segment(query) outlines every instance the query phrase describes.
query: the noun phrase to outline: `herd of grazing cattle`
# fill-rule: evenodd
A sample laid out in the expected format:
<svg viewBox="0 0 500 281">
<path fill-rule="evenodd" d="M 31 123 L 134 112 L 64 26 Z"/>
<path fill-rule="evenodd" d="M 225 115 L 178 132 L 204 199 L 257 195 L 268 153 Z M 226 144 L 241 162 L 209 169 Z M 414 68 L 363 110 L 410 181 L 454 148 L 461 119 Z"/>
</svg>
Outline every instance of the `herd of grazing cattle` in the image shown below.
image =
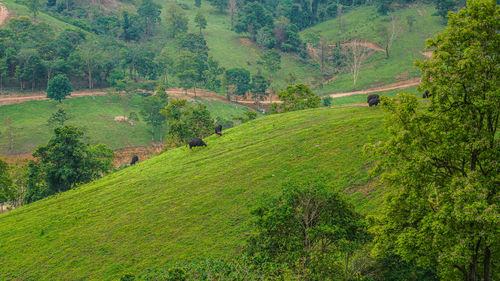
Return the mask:
<svg viewBox="0 0 500 281">
<path fill-rule="evenodd" d="M 367 102 L 370 107 L 379 105 L 380 103 L 380 99 L 379 95 L 375 94 L 372 94 L 367 97 Z M 190 141 L 189 140 L 188 145 L 191 150 L 194 147 L 201 147 L 205 146 L 206 148 L 207 144 L 200 138 L 196 138 Z M 218 124 L 217 124 L 215 128 L 215 134 L 222 136 L 222 125 Z M 133 155 L 130 165 L 132 165 L 136 164 L 139 160 L 138 156 L 137 155 Z M 430 91 L 426 90 L 423 94 L 422 98 L 426 99 L 430 97 Z"/>
</svg>

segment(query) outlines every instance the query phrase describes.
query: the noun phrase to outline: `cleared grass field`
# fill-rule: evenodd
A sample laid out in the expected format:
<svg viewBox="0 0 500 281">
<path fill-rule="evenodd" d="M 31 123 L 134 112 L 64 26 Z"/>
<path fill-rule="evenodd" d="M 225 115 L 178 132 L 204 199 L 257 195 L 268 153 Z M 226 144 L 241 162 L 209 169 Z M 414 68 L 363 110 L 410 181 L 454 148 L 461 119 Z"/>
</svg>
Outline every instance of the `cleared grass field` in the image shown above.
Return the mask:
<svg viewBox="0 0 500 281">
<path fill-rule="evenodd" d="M 167 263 L 205 257 L 227 257 L 239 252 L 249 231 L 249 213 L 259 196 L 276 196 L 284 183 L 323 177 L 333 188 L 345 191 L 362 213 L 373 212 L 380 203 L 381 189 L 376 189 L 367 171 L 374 159 L 362 154 L 363 144 L 384 139 L 382 121 L 383 115 L 379 108 L 322 108 L 264 117 L 223 132 L 223 137 L 213 136 L 206 139 L 209 147 L 190 150 L 185 147 L 172 150 L 94 182 L 0 215 L 0 279 L 39 280 L 115 280 L 127 273 L 137 274 L 148 268 L 160 268 Z"/>
<path fill-rule="evenodd" d="M 97 96 L 68 99 L 64 101 L 62 106 L 71 117 L 66 123 L 84 128 L 91 143 L 103 143 L 115 149 L 131 146 L 146 146 L 151 144 L 151 127 L 141 120 L 132 125 L 126 122 L 114 121 L 115 116 L 123 116 L 124 110 L 119 101 L 107 96 Z M 31 152 L 39 145 L 46 143 L 53 133 L 47 122 L 51 115 L 57 111 L 57 101 L 33 101 L 24 103 L 4 106 L 0 106 L 0 123 L 3 127 L 0 137 L 0 153 L 6 153 L 10 154 Z M 215 101 L 203 101 L 207 106 L 213 118 L 220 117 L 229 120 L 236 116 L 242 116 L 247 107 Z M 138 115 L 141 108 L 142 97 L 137 95 L 132 98 L 128 112 L 135 111 Z M 6 121 L 9 117 L 12 121 L 14 136 L 14 149 L 10 150 L 9 133 L 5 131 Z"/>
</svg>

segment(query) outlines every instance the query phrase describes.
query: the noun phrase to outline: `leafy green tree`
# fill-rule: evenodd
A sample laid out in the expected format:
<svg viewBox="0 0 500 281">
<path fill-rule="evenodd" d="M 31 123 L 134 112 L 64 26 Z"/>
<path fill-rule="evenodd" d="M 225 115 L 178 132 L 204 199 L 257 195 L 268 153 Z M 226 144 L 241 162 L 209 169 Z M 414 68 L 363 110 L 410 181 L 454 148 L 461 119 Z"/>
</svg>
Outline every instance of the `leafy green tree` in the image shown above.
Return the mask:
<svg viewBox="0 0 500 281">
<path fill-rule="evenodd" d="M 196 98 L 196 91 L 197 83 L 202 81 L 202 77 L 203 73 L 206 68 L 206 65 L 201 57 L 189 51 L 182 51 L 180 55 L 178 56 L 174 66 L 174 70 L 175 74 L 179 79 L 183 88 L 187 90 L 188 89 L 194 87 L 195 95 Z"/>
<path fill-rule="evenodd" d="M 151 0 L 142 0 L 139 7 L 138 6 L 137 12 L 143 19 L 145 23 L 146 27 L 146 34 L 148 35 L 152 35 L 153 25 L 161 21 L 160 15 L 162 6 L 156 3 Z"/>
<path fill-rule="evenodd" d="M 228 6 L 228 0 L 210 0 L 210 3 L 217 8 L 219 13 L 223 13 L 225 8 Z"/>
<path fill-rule="evenodd" d="M 192 33 L 188 33 L 186 34 L 180 38 L 179 42 L 181 49 L 189 51 L 199 56 L 203 57 L 204 60 L 208 57 L 208 53 L 209 49 L 205 40 L 202 35 L 194 34 Z"/>
<path fill-rule="evenodd" d="M 200 0 L 195 0 L 195 6 L 199 8 L 201 7 L 202 1 Z"/>
<path fill-rule="evenodd" d="M 134 16 L 130 14 L 131 13 L 126 10 L 122 11 L 122 18 L 121 25 L 122 31 L 120 36 L 123 40 L 127 42 L 134 41 L 138 41 L 140 38 L 141 30 L 141 26 Z"/>
<path fill-rule="evenodd" d="M 31 162 L 32 169 L 30 182 L 33 184 L 28 184 L 28 189 L 36 188 L 38 190 L 28 190 L 29 196 L 27 200 L 31 202 L 35 199 L 41 199 L 39 192 L 43 192 L 43 195 L 53 194 L 74 188 L 76 185 L 89 182 L 98 178 L 110 171 L 112 167 L 113 151 L 109 148 L 102 144 L 92 146 L 82 141 L 84 134 L 82 130 L 74 126 L 66 125 L 67 126 L 55 128 L 54 135 L 46 145 L 38 147 L 32 155 L 38 160 Z M 43 175 L 46 185 L 36 183 Z"/>
<path fill-rule="evenodd" d="M 49 126 L 55 127 L 59 127 L 64 126 L 64 124 L 68 119 L 69 121 L 70 117 L 63 108 L 59 108 L 54 114 L 52 114 L 48 121 Z"/>
<path fill-rule="evenodd" d="M 180 34 L 182 34 L 186 32 L 188 28 L 188 19 L 183 9 L 174 3 L 168 3 L 166 10 L 166 18 L 167 32 L 171 38 L 175 38 Z"/>
<path fill-rule="evenodd" d="M 423 72 L 421 89 L 430 89 L 431 95 L 430 105 L 422 105 L 414 95 L 402 94 L 393 99 L 384 98 L 383 103 L 391 113 L 388 126 L 389 140 L 375 147 L 382 157 L 378 167 L 384 171 L 383 178 L 389 189 L 386 205 L 383 209 L 383 215 L 376 220 L 373 229 L 377 235 L 376 244 L 379 251 L 391 246 L 405 261 L 414 261 L 422 267 L 436 265 L 442 280 L 494 280 L 499 278 L 500 230 L 500 200 L 498 195 L 500 172 L 498 164 L 500 157 L 500 140 L 498 136 L 500 109 L 499 75 L 500 23 L 500 7 L 492 0 L 468 1 L 468 7 L 455 14 L 451 12 L 447 29 L 428 42 L 428 47 L 434 49 L 433 59 L 416 63 Z"/>
<path fill-rule="evenodd" d="M 200 12 L 196 15 L 196 16 L 194 20 L 196 25 L 199 28 L 200 32 L 200 36 L 202 33 L 202 29 L 206 29 L 207 23 L 207 21 L 204 15 Z"/>
<path fill-rule="evenodd" d="M 3 83 L 4 79 L 8 77 L 8 67 L 7 60 L 4 56 L 4 58 L 0 59 L 0 91 L 3 91 Z"/>
<path fill-rule="evenodd" d="M 275 50 L 269 50 L 262 55 L 261 60 L 259 60 L 258 64 L 262 65 L 267 72 L 268 74 L 270 83 L 274 82 L 273 81 L 274 76 L 281 68 L 281 56 L 279 52 Z M 275 94 L 272 91 L 271 96 L 271 104 L 272 102 L 272 94 Z"/>
<path fill-rule="evenodd" d="M 8 164 L 1 159 L 0 160 L 0 211 L 4 212 L 3 211 L 3 207 L 4 203 L 11 201 L 13 199 L 14 195 L 13 185 L 11 177 L 9 172 L 9 168 Z"/>
<path fill-rule="evenodd" d="M 446 18 L 447 15 L 449 11 L 453 11 L 454 10 L 456 6 L 456 2 L 453 0 L 441 0 L 435 2 L 436 4 L 437 15 L 441 16 L 442 18 Z"/>
<path fill-rule="evenodd" d="M 215 60 L 211 57 L 209 57 L 206 63 L 206 68 L 203 72 L 203 77 L 202 77 L 204 85 L 205 88 L 213 91 L 217 91 L 220 89 L 221 85 L 221 81 L 219 77 L 221 75 L 225 72 L 225 69 Z"/>
<path fill-rule="evenodd" d="M 406 21 L 409 28 L 409 32 L 412 32 L 413 27 L 416 21 L 416 20 L 415 16 L 411 15 L 407 15 L 406 17 Z"/>
<path fill-rule="evenodd" d="M 273 28 L 273 18 L 260 3 L 256 2 L 249 2 L 240 10 L 235 27 L 236 32 L 241 33 L 246 32 L 250 33 L 252 37 L 252 41 L 256 41 L 256 36 L 258 32 L 261 28 L 266 27 Z"/>
<path fill-rule="evenodd" d="M 27 3 L 27 5 L 30 11 L 32 12 L 33 16 L 33 20 L 36 20 L 38 14 L 41 7 L 41 5 L 40 0 L 28 0 Z"/>
<path fill-rule="evenodd" d="M 205 105 L 201 104 L 194 106 L 190 104 L 184 99 L 174 99 L 169 104 L 161 113 L 165 115 L 168 128 L 168 136 L 176 140 L 181 143 L 185 143 L 194 138 L 198 137 L 202 138 L 213 133 L 214 120 L 211 118 L 210 113 Z"/>
<path fill-rule="evenodd" d="M 294 86 L 288 86 L 286 90 L 278 92 L 278 97 L 283 102 L 279 104 L 275 103 L 272 104 L 270 110 L 271 113 L 280 113 L 319 107 L 321 102 L 321 98 L 312 92 L 309 87 L 300 83 Z"/>
<path fill-rule="evenodd" d="M 338 192 L 318 180 L 310 182 L 297 182 L 288 184 L 279 198 L 275 199 L 265 199 L 252 213 L 256 218 L 254 222 L 256 234 L 249 238 L 246 249 L 247 254 L 255 260 L 258 264 L 267 263 L 290 267 L 298 279 L 309 280 L 340 280 L 342 276 L 340 268 L 333 266 L 335 258 L 352 252 L 369 238 L 363 218 L 354 211 L 354 207 Z"/>
<path fill-rule="evenodd" d="M 256 99 L 261 99 L 266 95 L 267 95 L 266 91 L 270 84 L 270 82 L 263 76 L 259 74 L 252 76 L 252 91 Z"/>
<path fill-rule="evenodd" d="M 67 76 L 63 74 L 59 74 L 50 80 L 48 84 L 47 91 L 47 98 L 56 99 L 59 103 L 68 96 L 70 95 L 73 90 L 71 83 L 67 77 Z"/>
<path fill-rule="evenodd" d="M 154 141 L 156 135 L 158 138 L 161 142 L 164 134 L 162 129 L 165 124 L 165 116 L 160 113 L 168 104 L 168 96 L 164 90 L 163 91 L 159 90 L 155 95 L 150 96 L 143 99 L 142 109 L 140 113 L 143 118 L 148 124 L 152 126 L 152 140 Z"/>
<path fill-rule="evenodd" d="M 236 90 L 235 94 L 239 95 L 243 95 L 251 88 L 250 79 L 250 73 L 246 69 L 240 68 L 234 68 L 226 70 L 225 75 L 226 85 L 232 85 L 236 86 Z"/>
</svg>

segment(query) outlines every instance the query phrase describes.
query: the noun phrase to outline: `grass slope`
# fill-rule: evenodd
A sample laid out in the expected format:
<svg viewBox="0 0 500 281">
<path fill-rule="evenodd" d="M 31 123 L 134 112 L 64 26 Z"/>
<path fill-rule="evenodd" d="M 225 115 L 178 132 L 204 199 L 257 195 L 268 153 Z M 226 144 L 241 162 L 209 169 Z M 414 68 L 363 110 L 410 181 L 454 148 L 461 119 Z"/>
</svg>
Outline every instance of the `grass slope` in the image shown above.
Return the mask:
<svg viewBox="0 0 500 281">
<path fill-rule="evenodd" d="M 192 150 L 181 147 L 81 187 L 0 215 L 0 279 L 41 280 L 114 280 L 126 273 L 138 273 L 146 268 L 156 268 L 176 260 L 188 260 L 196 257 L 227 256 L 238 252 L 249 230 L 249 212 L 255 203 L 255 199 L 264 194 L 277 195 L 284 182 L 320 177 L 326 178 L 331 185 L 348 192 L 349 196 L 356 199 L 355 204 L 363 212 L 371 211 L 380 201 L 376 191 L 370 191 L 373 182 L 367 172 L 372 159 L 362 153 L 363 144 L 383 139 L 382 112 L 377 108 L 321 108 L 264 117 L 223 132 L 223 137 L 213 136 L 206 139 L 209 147 Z"/>
<path fill-rule="evenodd" d="M 425 40 L 444 29 L 443 20 L 438 16 L 433 16 L 435 10 L 433 6 L 425 4 L 415 4 L 410 7 L 398 10 L 394 12 L 400 32 L 395 39 L 390 52 L 390 58 L 387 59 L 384 52 L 377 52 L 369 58 L 361 69 L 358 79 L 357 89 L 369 88 L 373 86 L 388 84 L 397 81 L 420 76 L 419 70 L 414 67 L 414 60 L 426 58 L 421 53 L 425 47 Z M 355 39 L 377 43 L 383 46 L 383 42 L 377 33 L 376 29 L 379 24 L 390 26 L 389 17 L 377 15 L 376 6 L 363 6 L 345 13 L 342 18 L 345 22 L 345 32 L 339 28 L 338 19 L 329 20 L 300 32 L 303 37 L 306 33 L 316 32 L 327 38 L 330 43 L 342 42 L 346 40 Z M 353 89 L 353 81 L 351 73 L 342 73 L 322 88 L 317 90 L 318 93 L 328 93 L 345 91 Z M 416 20 L 410 32 L 406 20 L 406 16 L 413 16 Z"/>
<path fill-rule="evenodd" d="M 68 99 L 63 102 L 63 106 L 71 118 L 67 123 L 86 129 L 86 134 L 92 143 L 103 143 L 115 149 L 131 146 L 146 146 L 151 144 L 151 127 L 142 120 L 138 122 L 133 126 L 127 123 L 114 121 L 114 116 L 120 116 L 124 114 L 123 108 L 119 103 L 119 101 L 106 96 L 97 96 L 95 97 L 85 97 Z M 57 101 L 32 101 L 30 102 L 4 106 L 0 106 L 0 124 L 5 124 L 7 118 L 11 118 L 14 129 L 15 141 L 13 150 L 9 150 L 9 136 L 2 128 L 0 136 L 0 153 L 25 153 L 33 151 L 38 145 L 45 144 L 49 139 L 53 130 L 48 126 L 47 121 L 53 113 L 57 111 Z M 219 117 L 229 120 L 236 116 L 242 116 L 247 107 L 215 101 L 209 101 L 199 100 L 207 106 L 213 118 Z M 141 108 L 142 98 L 137 95 L 131 101 L 129 112 L 134 110 L 138 115 Z"/>
</svg>

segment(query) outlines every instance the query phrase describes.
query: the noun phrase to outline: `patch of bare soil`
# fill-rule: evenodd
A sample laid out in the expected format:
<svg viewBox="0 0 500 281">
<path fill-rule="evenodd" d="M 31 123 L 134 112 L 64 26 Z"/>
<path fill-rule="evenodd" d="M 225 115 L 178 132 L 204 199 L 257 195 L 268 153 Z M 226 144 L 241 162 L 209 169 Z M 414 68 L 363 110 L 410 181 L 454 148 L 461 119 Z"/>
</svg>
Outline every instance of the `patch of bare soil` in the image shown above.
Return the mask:
<svg viewBox="0 0 500 281">
<path fill-rule="evenodd" d="M 1 3 L 0 4 L 0 25 L 6 23 L 9 17 L 9 12 L 7 8 Z"/>
<path fill-rule="evenodd" d="M 372 50 L 377 51 L 385 52 L 385 49 L 381 46 L 373 42 L 367 41 L 355 41 L 353 42 L 347 42 L 341 43 L 341 46 L 345 46 L 347 45 L 349 46 L 355 44 Z"/>
<path fill-rule="evenodd" d="M 139 159 L 139 162 L 146 160 L 160 153 L 162 149 L 162 145 L 155 145 L 151 146 L 142 146 L 128 147 L 116 150 L 115 151 L 115 156 L 113 160 L 113 166 L 118 167 L 130 164 L 133 155 L 137 155 Z"/>
<path fill-rule="evenodd" d="M 125 116 L 115 116 L 114 119 L 114 121 L 120 122 L 124 122 L 128 123 L 133 126 L 134 124 L 135 126 L 135 122 L 134 120 L 130 120 Z"/>
<path fill-rule="evenodd" d="M 417 9 L 418 14 L 421 16 L 423 16 L 423 14 L 421 10 L 419 9 Z"/>
<path fill-rule="evenodd" d="M 248 38 L 238 38 L 238 39 L 242 45 L 246 46 L 247 47 L 254 47 L 254 43 Z"/>
<path fill-rule="evenodd" d="M 432 58 L 433 52 L 434 51 L 422 51 L 421 54 L 428 58 Z"/>
<path fill-rule="evenodd" d="M 375 87 L 363 90 L 348 92 L 330 94 L 330 97 L 335 98 L 343 97 L 347 96 L 363 94 L 367 94 L 386 91 L 397 89 L 403 89 L 419 85 L 421 81 L 421 78 L 413 78 L 408 80 L 390 84 L 378 87 Z"/>
</svg>

